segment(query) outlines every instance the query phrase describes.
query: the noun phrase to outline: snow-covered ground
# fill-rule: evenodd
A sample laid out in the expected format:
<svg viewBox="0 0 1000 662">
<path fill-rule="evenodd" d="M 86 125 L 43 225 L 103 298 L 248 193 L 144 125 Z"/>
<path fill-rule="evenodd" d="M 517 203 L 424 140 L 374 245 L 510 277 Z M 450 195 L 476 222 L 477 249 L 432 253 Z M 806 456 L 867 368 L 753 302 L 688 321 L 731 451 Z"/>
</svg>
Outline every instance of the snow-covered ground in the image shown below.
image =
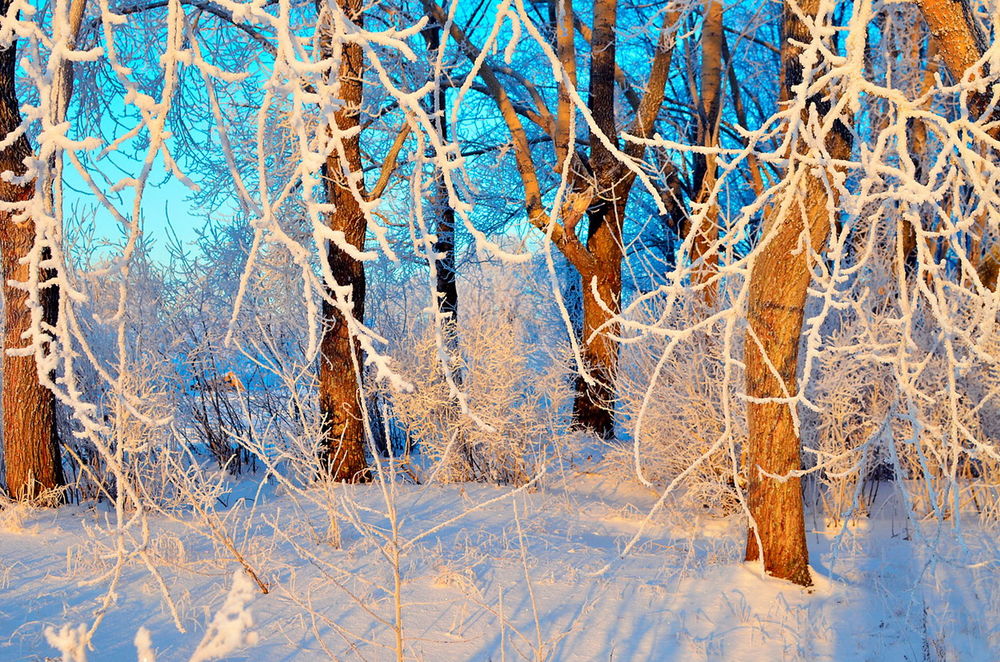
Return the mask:
<svg viewBox="0 0 1000 662">
<path fill-rule="evenodd" d="M 198 659 L 278 660 L 395 660 L 399 621 L 406 659 L 440 662 L 464 660 L 879 660 L 1000 660 L 999 550 L 995 532 L 963 521 L 963 543 L 955 538 L 951 524 L 910 527 L 889 498 L 872 518 L 847 530 L 821 531 L 815 519 L 809 536 L 816 586 L 808 591 L 761 575 L 760 567 L 739 563 L 745 533 L 738 517 L 680 521 L 668 513 L 655 515 L 624 559 L 620 553 L 638 531 L 657 494 L 594 474 L 576 474 L 518 492 L 480 485 L 397 486 L 398 544 L 394 544 L 384 491 L 377 485 L 339 487 L 341 507 L 352 516 L 341 521 L 341 548 L 335 546 L 326 513 L 270 486 L 217 502 L 216 521 L 225 533 L 208 534 L 202 519 L 149 516 L 153 543 L 141 555 L 131 548 L 112 600 L 86 652 L 88 660 L 135 660 L 147 633 L 157 661 L 188 660 L 202 644 Z M 0 660 L 60 659 L 52 641 L 70 650 L 79 633 L 61 627 L 92 624 L 101 607 L 116 566 L 113 512 L 95 507 L 66 506 L 55 510 L 7 508 L 0 522 Z M 233 549 L 268 583 L 270 593 L 262 594 L 237 563 Z M 159 570 L 185 632 L 178 630 L 150 565 Z M 399 548 L 400 601 L 395 598 L 393 550 Z"/>
</svg>

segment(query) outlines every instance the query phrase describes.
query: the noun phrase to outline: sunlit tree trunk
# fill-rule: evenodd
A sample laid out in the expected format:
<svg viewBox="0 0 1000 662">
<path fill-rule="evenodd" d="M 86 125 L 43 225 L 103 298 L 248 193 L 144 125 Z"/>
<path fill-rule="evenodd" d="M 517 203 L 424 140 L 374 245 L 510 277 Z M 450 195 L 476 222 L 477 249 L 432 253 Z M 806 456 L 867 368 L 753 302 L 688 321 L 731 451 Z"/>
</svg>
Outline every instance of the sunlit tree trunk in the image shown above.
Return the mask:
<svg viewBox="0 0 1000 662">
<path fill-rule="evenodd" d="M 985 52 L 988 46 L 987 38 L 977 24 L 973 15 L 972 9 L 967 0 L 919 0 L 918 4 L 944 62 L 956 80 L 961 80 L 967 71 L 972 68 Z"/>
<path fill-rule="evenodd" d="M 718 283 L 710 280 L 717 274 L 719 255 L 712 245 L 718 240 L 719 232 L 718 221 L 719 209 L 717 201 L 713 199 L 712 192 L 717 180 L 716 156 L 712 154 L 696 155 L 696 181 L 699 187 L 697 202 L 710 205 L 693 239 L 691 254 L 692 272 L 692 285 L 700 290 L 702 301 L 709 307 L 714 306 L 718 296 Z M 718 129 L 722 104 L 721 91 L 723 38 L 722 3 L 716 0 L 708 0 L 701 40 L 702 54 L 700 114 L 699 121 L 699 144 L 710 149 L 718 147 Z"/>
<path fill-rule="evenodd" d="M 64 484 L 55 414 L 56 402 L 53 393 L 39 382 L 37 365 L 34 356 L 11 356 L 8 351 L 24 347 L 31 328 L 31 311 L 27 306 L 28 292 L 11 282 L 26 282 L 29 278 L 30 266 L 25 262 L 36 241 L 35 222 L 8 206 L 30 200 L 34 194 L 34 185 L 0 181 L 0 200 L 6 205 L 0 212 L 0 249 L 4 282 L 5 316 L 2 395 L 4 455 L 8 495 L 18 499 L 33 498 L 41 492 Z M 16 45 L 0 51 L 0 135 L 7 136 L 19 126 L 21 120 L 15 86 Z M 26 136 L 22 135 L 0 153 L 0 171 L 9 171 L 18 176 L 25 174 L 24 159 L 32 155 Z M 53 287 L 45 287 L 40 292 L 44 324 L 54 325 L 58 306 L 58 291 Z M 8 0 L 1 0 L 0 9 L 6 14 L 10 4 Z M 43 279 L 50 275 L 43 272 Z"/>
<path fill-rule="evenodd" d="M 813 251 L 821 251 L 829 233 L 831 222 L 828 183 L 814 172 L 812 163 L 798 161 L 796 153 L 805 145 L 793 146 L 785 195 L 792 197 L 773 206 L 750 274 L 745 347 L 746 385 L 748 397 L 748 503 L 752 520 L 747 543 L 746 560 L 762 559 L 766 573 L 805 586 L 812 584 L 808 563 L 801 482 L 791 473 L 801 468 L 800 441 L 793 421 L 793 403 L 766 400 L 793 397 L 797 394 L 798 353 L 810 275 L 809 252 L 800 248 L 800 239 L 805 232 Z M 787 4 L 784 11 L 784 33 L 781 99 L 786 101 L 803 78 L 799 45 L 812 40 L 807 27 Z M 845 127 L 839 123 L 827 138 L 827 148 L 831 156 L 842 159 L 850 155 L 850 137 Z M 798 6 L 806 16 L 816 16 L 819 0 L 807 0 Z M 810 101 L 822 117 L 829 108 L 829 102 L 814 97 Z"/>
<path fill-rule="evenodd" d="M 340 481 L 357 481 L 369 479 L 365 448 L 365 433 L 361 398 L 362 358 L 360 347 L 351 334 L 343 314 L 328 301 L 323 301 L 323 332 L 319 373 L 319 404 L 324 423 L 324 442 L 320 452 L 324 469 L 334 479 Z M 356 249 L 363 250 L 367 228 L 364 213 L 348 182 L 348 174 L 362 172 L 359 126 L 363 87 L 363 49 L 358 43 L 344 44 L 338 73 L 341 105 L 333 116 L 338 131 L 353 131 L 343 142 L 343 155 L 334 150 L 327 158 L 323 172 L 327 199 L 335 208 L 327 217 L 330 230 L 342 232 L 346 241 Z M 350 288 L 354 319 L 364 320 L 366 283 L 363 264 L 334 243 L 330 241 L 327 257 L 330 269 L 337 285 Z M 337 0 L 340 7 L 355 24 L 361 26 L 363 21 L 362 0 Z M 328 44 L 323 50 L 324 59 L 333 56 Z M 363 187 L 363 180 L 358 179 L 356 186 Z"/>
<path fill-rule="evenodd" d="M 580 351 L 588 374 L 577 376 L 577 390 L 574 405 L 574 422 L 578 427 L 589 430 L 603 438 L 613 438 L 615 423 L 615 387 L 618 365 L 618 345 L 614 337 L 619 332 L 619 324 L 612 320 L 619 313 L 622 284 L 621 228 L 628 191 L 620 193 L 622 199 L 603 201 L 588 214 L 590 226 L 587 247 L 594 259 L 591 268 L 580 269 L 583 310 L 583 334 Z"/>
</svg>

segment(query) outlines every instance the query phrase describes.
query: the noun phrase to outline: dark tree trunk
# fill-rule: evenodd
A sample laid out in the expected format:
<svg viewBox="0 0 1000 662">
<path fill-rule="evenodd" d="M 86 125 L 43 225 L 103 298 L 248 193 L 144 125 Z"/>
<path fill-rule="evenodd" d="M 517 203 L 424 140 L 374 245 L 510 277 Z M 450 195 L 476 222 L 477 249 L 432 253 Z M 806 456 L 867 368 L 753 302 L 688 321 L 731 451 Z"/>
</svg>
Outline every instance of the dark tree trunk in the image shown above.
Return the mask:
<svg viewBox="0 0 1000 662">
<path fill-rule="evenodd" d="M 455 246 L 455 211 L 448 203 L 448 196 L 444 184 L 440 181 L 437 193 L 436 208 L 439 215 L 434 250 L 440 255 L 436 268 L 436 292 L 439 299 L 439 310 L 448 316 L 447 324 L 453 327 L 457 324 L 459 305 L 457 282 Z M 454 332 L 447 337 L 456 341 Z"/>
<path fill-rule="evenodd" d="M 36 244 L 35 222 L 29 218 L 18 218 L 18 213 L 9 209 L 0 210 L 0 249 L 4 282 L 5 318 L 2 401 L 4 454 L 8 495 L 17 499 L 30 499 L 45 491 L 65 484 L 56 425 L 56 403 L 54 393 L 39 383 L 35 356 L 8 356 L 8 350 L 23 347 L 31 325 L 31 312 L 27 305 L 28 293 L 18 287 L 11 287 L 11 281 L 28 281 L 30 266 L 21 262 Z M 0 52 L 0 135 L 6 136 L 20 125 L 20 116 L 15 87 L 16 46 L 12 46 Z M 25 171 L 23 160 L 32 154 L 27 140 L 23 135 L 0 154 L 0 170 L 22 175 Z M 5 204 L 29 201 L 34 196 L 34 185 L 0 181 L 0 198 Z M 58 306 L 58 289 L 46 286 L 40 293 L 44 324 L 55 325 Z M 9 1 L 2 0 L 0 7 L 4 13 L 9 9 Z M 43 269 L 42 278 L 47 280 L 52 274 Z"/>
<path fill-rule="evenodd" d="M 577 376 L 574 406 L 574 426 L 591 431 L 605 439 L 614 438 L 615 418 L 615 400 L 618 360 L 617 334 L 619 324 L 609 322 L 620 310 L 622 282 L 621 274 L 623 217 L 632 179 L 623 175 L 620 161 L 592 131 L 590 146 L 590 164 L 596 181 L 599 201 L 587 211 L 589 225 L 586 247 L 592 259 L 589 267 L 580 268 L 583 306 L 583 336 L 581 340 L 582 356 L 588 375 Z M 616 0 L 596 0 L 594 4 L 594 25 L 591 36 L 592 57 L 588 105 L 598 129 L 615 144 L 617 140 L 614 99 L 616 58 Z"/>
<path fill-rule="evenodd" d="M 458 297 L 455 246 L 455 213 L 449 202 L 448 191 L 442 174 L 438 172 L 436 176 L 435 193 L 433 203 L 435 212 L 438 216 L 434 251 L 440 256 L 436 263 L 436 293 L 440 312 L 448 316 L 446 325 L 448 329 L 447 340 L 452 351 L 457 350 L 457 336 L 455 329 L 457 322 L 459 303 Z M 443 144 L 448 141 L 447 104 L 446 86 L 439 85 L 431 95 L 432 110 L 435 114 L 435 128 Z M 441 26 L 434 24 L 423 31 L 429 55 L 434 58 L 440 45 L 440 36 Z"/>
<path fill-rule="evenodd" d="M 343 314 L 334 306 L 324 300 L 323 309 L 324 324 L 319 375 L 319 404 L 324 423 L 324 443 L 320 452 L 323 468 L 334 480 L 356 482 L 370 479 L 365 452 L 365 431 L 361 398 L 363 358 L 360 347 L 351 334 Z M 328 156 L 323 173 L 327 199 L 336 208 L 328 216 L 329 228 L 343 232 L 346 242 L 363 251 L 366 234 L 366 220 L 355 194 L 351 190 L 340 155 L 335 151 Z M 339 70 L 341 106 L 333 115 L 337 128 L 342 131 L 359 128 L 362 97 L 363 52 L 360 45 L 351 43 L 344 46 Z M 363 264 L 332 242 L 328 246 L 328 262 L 337 286 L 350 287 L 354 319 L 364 319 L 366 282 Z M 361 173 L 360 131 L 343 140 L 348 172 Z M 356 25 L 363 25 L 362 0 L 338 0 L 341 8 Z M 325 47 L 323 55 L 329 57 L 331 48 Z M 363 189 L 363 181 L 356 184 Z"/>
</svg>

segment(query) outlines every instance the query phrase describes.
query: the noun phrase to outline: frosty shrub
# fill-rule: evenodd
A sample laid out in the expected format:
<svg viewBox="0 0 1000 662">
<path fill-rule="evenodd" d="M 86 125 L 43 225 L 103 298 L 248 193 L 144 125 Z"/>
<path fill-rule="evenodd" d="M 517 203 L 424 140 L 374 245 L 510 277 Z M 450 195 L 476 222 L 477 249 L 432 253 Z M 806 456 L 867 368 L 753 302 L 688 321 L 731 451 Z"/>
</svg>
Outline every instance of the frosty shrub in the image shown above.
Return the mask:
<svg viewBox="0 0 1000 662">
<path fill-rule="evenodd" d="M 246 387 L 234 370 L 225 370 L 220 367 L 221 352 L 211 343 L 204 340 L 195 340 L 187 349 L 186 360 L 183 371 L 179 371 L 179 389 L 187 395 L 178 404 L 184 407 L 192 440 L 198 442 L 220 467 L 238 476 L 246 464 L 252 462 L 252 455 L 235 441 L 247 435 L 249 425 L 244 414 L 249 409 L 244 401 L 247 396 Z"/>
<path fill-rule="evenodd" d="M 461 318 L 461 326 L 445 325 L 445 333 L 457 334 L 455 338 L 439 338 L 439 329 L 428 323 L 403 339 L 397 358 L 399 369 L 414 386 L 411 392 L 385 391 L 391 413 L 418 449 L 432 479 L 447 482 L 477 480 L 506 484 L 522 484 L 532 476 L 550 441 L 561 434 L 565 424 L 562 413 L 570 396 L 565 363 L 554 359 L 549 349 L 532 344 L 531 330 L 525 320 L 526 310 L 500 302 L 495 305 L 469 300 L 473 304 Z M 462 393 L 467 413 L 445 377 L 440 348 L 450 346 L 456 350 L 449 360 L 455 383 Z"/>
<path fill-rule="evenodd" d="M 968 295 L 970 284 L 929 283 L 891 259 L 897 237 L 884 230 L 871 235 L 876 254 L 847 282 L 843 304 L 826 316 L 814 339 L 803 339 L 803 343 L 816 342 L 815 361 L 803 384 L 807 405 L 800 408 L 804 463 L 813 469 L 817 495 L 829 522 L 868 515 L 880 483 L 893 479 L 892 489 L 904 489 L 915 516 L 950 517 L 957 509 L 996 513 L 997 493 L 989 478 L 995 458 L 993 443 L 1000 431 L 996 398 L 1000 388 L 997 365 L 1000 349 L 988 301 Z M 806 316 L 818 315 L 823 302 L 814 298 Z M 941 319 L 951 327 L 944 330 Z M 865 250 L 859 243 L 853 250 Z"/>
<path fill-rule="evenodd" d="M 817 361 L 816 373 L 807 392 L 811 408 L 801 407 L 803 439 L 803 460 L 806 466 L 819 467 L 808 483 L 818 488 L 814 495 L 829 520 L 836 522 L 842 518 L 867 515 L 880 478 L 892 476 L 884 432 L 890 423 L 897 387 L 891 367 L 858 351 L 859 345 L 877 339 L 886 343 L 899 327 L 888 324 L 884 315 L 865 320 L 849 313 L 837 318 L 825 340 L 827 345 Z"/>
<path fill-rule="evenodd" d="M 901 387 L 892 427 L 900 473 L 905 479 L 915 513 L 920 516 L 951 517 L 958 511 L 977 511 L 993 520 L 1000 516 L 1000 496 L 996 481 L 998 461 L 995 444 L 1000 434 L 998 399 L 1000 392 L 1000 337 L 994 327 L 976 336 L 976 345 L 954 343 L 950 348 L 940 342 L 941 332 L 924 314 L 920 331 L 914 334 L 915 354 L 921 356 L 920 367 Z M 976 306 L 959 305 L 951 314 L 958 328 L 974 326 L 977 316 Z"/>
<path fill-rule="evenodd" d="M 723 340 L 719 334 L 695 331 L 671 347 L 669 339 L 653 336 L 622 346 L 620 381 L 620 419 L 634 442 L 612 446 L 606 458 L 627 478 L 636 479 L 636 454 L 643 479 L 663 488 L 690 467 L 695 466 L 679 486 L 677 506 L 701 509 L 710 508 L 720 514 L 732 513 L 738 505 L 730 443 L 716 443 L 728 436 L 737 455 L 746 434 L 743 402 L 734 395 L 741 385 L 742 373 L 734 373 L 735 390 L 731 385 L 727 396 Z M 679 329 L 691 328 L 690 320 L 697 314 L 697 308 L 690 300 L 674 307 L 661 323 Z M 732 429 L 727 427 L 727 417 L 722 403 L 728 397 Z"/>
</svg>

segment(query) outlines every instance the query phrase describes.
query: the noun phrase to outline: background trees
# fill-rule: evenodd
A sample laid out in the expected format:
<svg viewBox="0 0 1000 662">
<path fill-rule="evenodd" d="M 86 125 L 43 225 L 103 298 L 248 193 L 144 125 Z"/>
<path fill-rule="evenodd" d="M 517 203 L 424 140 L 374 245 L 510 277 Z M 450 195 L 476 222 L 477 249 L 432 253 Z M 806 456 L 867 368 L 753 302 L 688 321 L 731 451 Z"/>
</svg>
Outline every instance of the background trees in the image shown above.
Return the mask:
<svg viewBox="0 0 1000 662">
<path fill-rule="evenodd" d="M 587 154 L 578 149 L 577 114 L 582 111 L 577 78 L 577 54 L 574 32 L 578 22 L 570 2 L 556 2 L 550 7 L 548 33 L 554 35 L 555 48 L 537 35 L 537 47 L 551 60 L 557 93 L 554 99 L 546 99 L 533 83 L 501 67 L 495 71 L 489 64 L 481 63 L 481 51 L 458 23 L 451 23 L 451 35 L 468 59 L 477 64 L 487 93 L 496 104 L 511 138 L 518 171 L 525 191 L 527 220 L 546 235 L 580 274 L 583 312 L 580 360 L 574 416 L 578 424 L 604 438 L 614 437 L 614 406 L 618 356 L 615 317 L 621 302 L 621 264 L 625 250 L 624 227 L 625 210 L 634 180 L 642 171 L 636 160 L 643 154 L 642 139 L 649 137 L 661 105 L 671 62 L 673 32 L 679 13 L 671 10 L 662 20 L 644 94 L 638 95 L 619 69 L 616 58 L 618 3 L 605 1 L 593 3 L 593 28 L 584 28 L 590 56 L 586 114 Z M 615 105 L 618 82 L 632 98 L 633 114 L 627 122 L 630 134 L 641 140 L 621 150 L 618 140 L 619 121 Z M 553 145 L 554 161 L 535 155 L 519 114 L 529 118 Z M 545 163 L 563 178 L 554 212 L 548 212 L 540 173 Z M 510 76 L 532 100 L 518 103 L 497 74 Z M 427 13 L 442 25 L 450 22 L 442 8 L 426 1 Z M 586 220 L 586 238 L 581 239 L 581 222 Z M 675 200 L 660 201 L 659 206 L 678 204 Z M 656 191 L 646 176 L 647 186 Z"/>
<path fill-rule="evenodd" d="M 234 475 L 249 461 L 281 477 L 429 481 L 477 479 L 525 485 L 550 458 L 579 454 L 627 463 L 632 478 L 690 505 L 713 494 L 720 511 L 748 514 L 747 556 L 778 577 L 809 584 L 804 513 L 824 502 L 834 520 L 850 516 L 860 489 L 878 473 L 930 485 L 922 497 L 941 516 L 959 511 L 995 456 L 997 167 L 990 46 L 980 15 L 923 3 L 923 13 L 865 2 L 789 4 L 780 15 L 738 3 L 673 3 L 661 8 L 608 1 L 486 4 L 347 0 L 337 3 L 154 2 L 113 7 L 76 4 L 4 21 L 3 88 L 4 246 L 7 350 L 4 399 L 6 478 L 10 494 L 24 499 L 60 482 L 59 448 L 66 449 L 78 491 L 119 500 L 120 513 L 171 489 L 141 491 L 148 463 L 194 474 L 211 460 Z M 176 241 L 169 252 L 144 239 L 146 230 L 166 231 L 162 207 L 171 211 Z M 66 418 L 63 445 L 54 439 L 58 411 Z M 780 60 L 781 81 L 764 74 Z"/>
</svg>

